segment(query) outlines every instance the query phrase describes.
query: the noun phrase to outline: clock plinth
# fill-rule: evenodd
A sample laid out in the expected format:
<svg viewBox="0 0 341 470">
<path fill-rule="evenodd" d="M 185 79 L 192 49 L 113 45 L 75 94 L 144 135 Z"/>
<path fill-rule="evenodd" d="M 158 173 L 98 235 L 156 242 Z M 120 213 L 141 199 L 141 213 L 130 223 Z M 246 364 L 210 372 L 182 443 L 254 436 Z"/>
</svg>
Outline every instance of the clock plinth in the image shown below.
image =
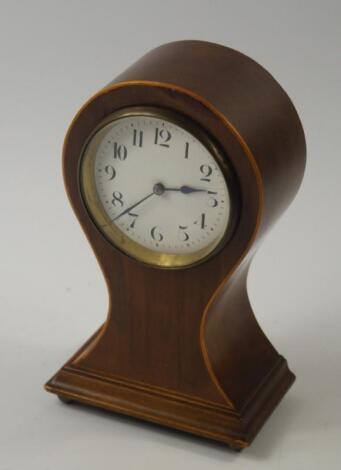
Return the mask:
<svg viewBox="0 0 341 470">
<path fill-rule="evenodd" d="M 107 321 L 46 385 L 46 389 L 64 399 L 77 401 L 178 429 L 226 443 L 237 449 L 247 447 L 295 379 L 285 360 L 274 348 L 257 323 L 248 300 L 246 282 L 250 262 L 262 237 L 295 196 L 303 175 L 305 163 L 305 143 L 302 127 L 292 103 L 277 82 L 260 66 L 242 54 L 221 46 L 195 41 L 183 41 L 162 46 L 150 52 L 87 102 L 74 119 L 65 141 L 63 158 L 65 183 L 74 210 L 97 257 L 107 283 L 110 303 Z M 229 169 L 229 189 L 232 195 L 233 221 L 228 234 L 217 248 L 194 263 L 170 269 L 160 262 L 152 266 L 129 250 L 123 237 L 117 243 L 95 218 L 84 195 L 90 180 L 80 181 L 84 150 L 95 130 L 116 113 L 128 113 L 137 108 L 144 108 L 146 114 L 156 108 L 180 117 L 198 127 L 216 147 Z M 107 174 L 111 178 L 116 171 L 113 166 Z M 90 198 L 96 197 L 96 191 L 91 191 Z"/>
<path fill-rule="evenodd" d="M 100 332 L 99 330 L 76 354 L 45 386 L 46 390 L 57 394 L 62 401 L 66 403 L 78 402 L 142 419 L 224 443 L 235 449 L 243 449 L 249 445 L 273 409 L 282 398 L 294 380 L 294 375 L 289 371 L 285 359 L 279 356 L 277 364 L 245 408 L 241 413 L 228 404 L 202 399 L 198 396 L 190 396 L 154 386 L 147 383 L 143 383 L 93 370 L 77 364 L 84 351 L 95 343 Z"/>
</svg>

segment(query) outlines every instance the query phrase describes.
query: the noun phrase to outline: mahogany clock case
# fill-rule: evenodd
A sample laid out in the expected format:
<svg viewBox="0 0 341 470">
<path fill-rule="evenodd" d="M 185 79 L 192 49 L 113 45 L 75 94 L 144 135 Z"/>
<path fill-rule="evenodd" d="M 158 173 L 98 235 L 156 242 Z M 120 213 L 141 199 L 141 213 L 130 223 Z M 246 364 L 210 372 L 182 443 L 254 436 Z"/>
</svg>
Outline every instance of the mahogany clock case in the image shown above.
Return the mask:
<svg viewBox="0 0 341 470">
<path fill-rule="evenodd" d="M 253 60 L 232 49 L 200 41 L 178 41 L 152 50 L 89 100 L 77 114 L 66 136 L 63 155 L 65 185 L 74 211 L 97 257 L 108 287 L 109 307 L 107 321 L 46 385 L 46 389 L 63 397 L 172 427 L 226 443 L 235 448 L 247 447 L 295 379 L 285 360 L 274 348 L 257 323 L 249 302 L 246 289 L 247 272 L 254 253 L 262 237 L 295 196 L 303 176 L 305 164 L 305 142 L 302 126 L 290 99 L 273 77 Z M 183 116 L 205 131 L 218 145 L 233 171 L 239 187 L 239 218 L 232 236 L 218 252 L 203 263 L 186 269 L 169 270 L 150 267 L 127 256 L 113 246 L 94 224 L 83 201 L 79 185 L 79 164 L 85 143 L 96 127 L 113 112 L 136 106 L 149 106 L 165 109 Z"/>
</svg>

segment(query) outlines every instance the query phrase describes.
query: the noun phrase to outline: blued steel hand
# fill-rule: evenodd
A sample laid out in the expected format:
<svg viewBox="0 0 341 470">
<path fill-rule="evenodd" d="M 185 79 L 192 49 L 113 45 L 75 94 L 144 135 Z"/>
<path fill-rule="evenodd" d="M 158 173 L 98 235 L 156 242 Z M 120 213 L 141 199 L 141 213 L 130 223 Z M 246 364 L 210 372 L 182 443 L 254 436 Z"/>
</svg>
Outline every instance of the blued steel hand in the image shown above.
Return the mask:
<svg viewBox="0 0 341 470">
<path fill-rule="evenodd" d="M 185 185 L 184 185 L 179 188 L 171 188 L 163 187 L 163 190 L 166 191 L 175 191 L 180 192 L 183 194 L 189 194 L 195 192 L 209 192 L 205 189 L 202 189 L 190 187 Z"/>
</svg>

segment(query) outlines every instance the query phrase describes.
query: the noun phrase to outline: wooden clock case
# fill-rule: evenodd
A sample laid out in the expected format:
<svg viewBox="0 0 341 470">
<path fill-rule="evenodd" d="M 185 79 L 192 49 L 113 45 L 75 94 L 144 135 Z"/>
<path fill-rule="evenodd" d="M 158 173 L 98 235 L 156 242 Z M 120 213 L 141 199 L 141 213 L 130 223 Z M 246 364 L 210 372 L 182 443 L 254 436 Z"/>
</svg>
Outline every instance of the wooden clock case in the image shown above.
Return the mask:
<svg viewBox="0 0 341 470">
<path fill-rule="evenodd" d="M 249 265 L 262 237 L 294 198 L 302 179 L 305 165 L 305 138 L 299 118 L 288 96 L 270 74 L 254 61 L 239 52 L 219 45 L 197 41 L 180 41 L 158 47 L 147 54 L 89 100 L 76 115 L 66 136 L 63 155 L 65 184 L 74 211 L 96 255 L 107 284 L 110 303 L 106 322 L 46 385 L 46 389 L 67 400 L 73 400 L 140 418 L 226 443 L 237 449 L 247 447 L 295 379 L 285 360 L 274 348 L 257 323 L 247 296 L 246 282 Z M 149 266 L 130 258 L 111 245 L 94 224 L 83 202 L 79 186 L 79 167 L 82 150 L 87 139 L 97 125 L 114 111 L 131 106 L 156 106 L 177 112 L 194 121 L 217 142 L 233 169 L 239 189 L 239 217 L 233 236 L 220 251 L 204 263 L 185 269 L 162 269 Z"/>
</svg>

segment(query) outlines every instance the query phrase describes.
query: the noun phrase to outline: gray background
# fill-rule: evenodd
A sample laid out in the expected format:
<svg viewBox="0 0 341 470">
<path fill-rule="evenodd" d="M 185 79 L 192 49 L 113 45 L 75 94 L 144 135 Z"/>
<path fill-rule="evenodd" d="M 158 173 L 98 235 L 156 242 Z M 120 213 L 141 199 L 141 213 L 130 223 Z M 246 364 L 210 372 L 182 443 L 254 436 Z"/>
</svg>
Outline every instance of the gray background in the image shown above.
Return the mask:
<svg viewBox="0 0 341 470">
<path fill-rule="evenodd" d="M 340 403 L 340 226 L 340 89 L 341 3 L 336 1 L 129 1 L 72 1 L 0 1 L 0 212 L 1 216 L 0 299 L 0 470 L 125 468 L 264 469 L 340 469 L 341 410 Z M 222 446 L 110 414 L 75 406 L 67 407 L 41 389 L 43 384 L 104 320 L 107 306 L 105 285 L 95 259 L 73 214 L 64 191 L 61 173 L 61 147 L 68 124 L 84 101 L 149 49 L 162 43 L 185 38 L 208 40 L 231 46 L 251 56 L 270 71 L 291 96 L 303 121 L 308 145 L 308 164 L 303 185 L 294 203 L 268 236 L 256 257 L 249 278 L 249 293 L 258 320 L 279 351 L 286 356 L 298 379 L 250 448 L 237 455 Z"/>
</svg>

